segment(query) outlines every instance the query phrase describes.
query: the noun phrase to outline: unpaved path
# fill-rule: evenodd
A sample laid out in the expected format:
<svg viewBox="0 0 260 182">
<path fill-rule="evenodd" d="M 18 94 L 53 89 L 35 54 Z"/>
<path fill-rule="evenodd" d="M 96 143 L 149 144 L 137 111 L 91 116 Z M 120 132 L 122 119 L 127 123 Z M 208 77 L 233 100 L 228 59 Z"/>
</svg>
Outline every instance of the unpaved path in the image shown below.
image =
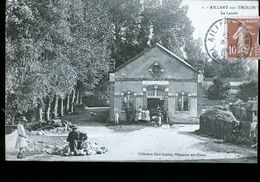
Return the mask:
<svg viewBox="0 0 260 182">
<path fill-rule="evenodd" d="M 199 129 L 199 125 L 176 125 L 172 128 L 166 125 L 160 128 L 150 127 L 140 127 L 140 129 L 128 132 L 124 131 L 120 131 L 120 127 L 132 127 L 131 126 L 116 126 L 115 128 L 103 126 L 79 126 L 80 130 L 88 133 L 89 140 L 97 142 L 100 145 L 108 148 L 108 152 L 99 155 L 81 156 L 72 156 L 68 157 L 44 154 L 29 156 L 22 160 L 71 161 L 148 161 L 166 161 L 205 160 L 214 160 L 215 162 L 218 160 L 223 160 L 231 161 L 234 159 L 252 157 L 256 157 L 256 151 L 247 147 L 221 143 L 217 140 L 210 138 L 199 136 L 193 133 L 195 130 Z M 16 133 L 11 134 L 6 136 L 6 160 L 16 160 L 15 155 L 14 145 L 16 138 Z"/>
</svg>

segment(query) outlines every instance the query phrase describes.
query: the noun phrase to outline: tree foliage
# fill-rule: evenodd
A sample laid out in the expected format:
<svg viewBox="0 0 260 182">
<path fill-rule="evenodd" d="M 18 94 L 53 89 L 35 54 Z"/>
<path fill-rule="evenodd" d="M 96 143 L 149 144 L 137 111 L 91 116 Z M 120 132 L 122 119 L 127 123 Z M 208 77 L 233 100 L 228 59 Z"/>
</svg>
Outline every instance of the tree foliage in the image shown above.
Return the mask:
<svg viewBox="0 0 260 182">
<path fill-rule="evenodd" d="M 250 97 L 251 98 L 255 98 L 258 94 L 258 88 L 257 81 L 255 80 L 251 80 L 253 81 L 247 82 L 239 86 L 239 89 L 238 96 L 241 100 L 248 101 Z"/>
<path fill-rule="evenodd" d="M 227 92 L 230 88 L 231 87 L 227 84 L 223 84 L 223 83 L 220 78 L 215 78 L 213 81 L 213 85 L 210 86 L 207 91 L 207 97 L 211 100 L 218 100 L 225 99 L 227 95 Z"/>
<path fill-rule="evenodd" d="M 252 69 L 250 70 L 253 72 L 249 73 L 248 68 L 248 61 L 243 61 L 239 63 L 235 64 L 234 63 L 227 60 L 226 59 L 225 64 L 220 64 L 213 61 L 209 62 L 205 62 L 204 73 L 205 73 L 205 77 L 212 78 L 218 76 L 216 77 L 225 78 L 245 78 L 250 77 L 250 73 L 252 78 L 253 77 L 256 78 L 255 75 L 257 71 Z"/>
<path fill-rule="evenodd" d="M 194 40 L 192 36 L 193 28 L 187 14 L 188 6 L 182 6 L 182 0 L 87 0 L 8 0 L 6 4 L 6 75 L 6 115 L 11 118 L 18 114 L 23 114 L 30 110 L 42 109 L 43 105 L 47 105 L 46 113 L 49 113 L 50 107 L 55 105 L 54 110 L 59 100 L 65 98 L 71 109 L 88 91 L 99 90 L 107 90 L 103 81 L 107 78 L 110 59 L 115 59 L 117 67 L 121 65 L 128 60 L 157 42 L 161 44 L 179 56 L 186 59 L 191 65 L 196 66 L 198 62 L 206 59 L 200 48 L 202 40 Z M 234 68 L 230 66 L 220 71 L 221 78 L 236 74 L 241 75 L 237 71 L 239 67 Z M 208 73 L 216 68 L 208 64 Z M 250 75 L 254 75 L 252 68 Z M 221 89 L 218 85 L 215 89 Z M 216 71 L 213 75 L 217 75 Z"/>
<path fill-rule="evenodd" d="M 76 0 L 72 1 L 66 0 L 48 0 L 44 1 L 36 0 L 14 0 L 7 1 L 6 12 L 6 115 L 11 118 L 18 114 L 23 114 L 29 110 L 35 109 L 40 104 L 41 106 L 47 97 L 52 100 L 55 95 L 63 97 L 70 93 L 72 89 L 78 89 L 79 83 L 82 83 L 82 88 L 89 89 L 93 89 L 108 70 L 108 63 L 109 55 L 108 46 L 110 29 L 105 7 L 105 1 L 90 1 Z"/>
<path fill-rule="evenodd" d="M 113 37 L 111 45 L 111 56 L 116 62 L 116 66 L 119 66 L 128 60 L 149 47 L 155 43 L 159 43 L 179 56 L 184 58 L 186 43 L 193 39 L 192 37 L 193 27 L 191 26 L 191 22 L 186 15 L 187 14 L 188 6 L 181 6 L 182 0 L 131 0 L 133 1 L 125 0 L 111 0 L 109 15 L 113 28 Z M 192 58 L 188 59 L 192 61 Z"/>
</svg>

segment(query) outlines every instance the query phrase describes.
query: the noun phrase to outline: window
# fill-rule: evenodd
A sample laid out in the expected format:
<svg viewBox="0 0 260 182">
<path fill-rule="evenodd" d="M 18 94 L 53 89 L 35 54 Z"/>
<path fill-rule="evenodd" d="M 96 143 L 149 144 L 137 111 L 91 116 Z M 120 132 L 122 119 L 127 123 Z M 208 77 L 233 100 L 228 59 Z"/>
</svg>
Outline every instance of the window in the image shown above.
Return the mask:
<svg viewBox="0 0 260 182">
<path fill-rule="evenodd" d="M 190 105 L 189 100 L 188 93 L 186 92 L 181 92 L 179 93 L 178 94 L 178 95 L 176 99 L 176 111 L 189 111 L 189 103 Z"/>
</svg>

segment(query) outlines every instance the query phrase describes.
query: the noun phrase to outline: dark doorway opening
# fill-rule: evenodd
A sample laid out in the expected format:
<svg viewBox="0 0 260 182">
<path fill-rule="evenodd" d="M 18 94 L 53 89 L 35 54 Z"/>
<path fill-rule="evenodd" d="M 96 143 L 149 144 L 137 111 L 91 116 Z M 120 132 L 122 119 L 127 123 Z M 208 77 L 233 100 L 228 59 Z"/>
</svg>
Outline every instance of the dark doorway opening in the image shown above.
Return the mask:
<svg viewBox="0 0 260 182">
<path fill-rule="evenodd" d="M 151 117 L 152 116 L 155 116 L 155 114 L 156 116 L 158 105 L 162 113 L 164 110 L 164 100 L 159 98 L 148 98 L 147 101 L 147 108 L 150 112 Z"/>
</svg>

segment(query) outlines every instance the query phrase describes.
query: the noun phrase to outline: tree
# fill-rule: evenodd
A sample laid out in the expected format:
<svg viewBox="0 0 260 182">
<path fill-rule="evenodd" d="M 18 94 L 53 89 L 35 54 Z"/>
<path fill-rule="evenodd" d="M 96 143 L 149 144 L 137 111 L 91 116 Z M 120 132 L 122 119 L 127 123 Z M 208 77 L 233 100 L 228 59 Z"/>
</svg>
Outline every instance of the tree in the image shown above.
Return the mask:
<svg viewBox="0 0 260 182">
<path fill-rule="evenodd" d="M 14 105 L 15 110 L 10 109 L 6 112 L 14 117 L 18 113 L 22 114 L 37 107 L 39 114 L 39 120 L 42 121 L 42 109 L 44 98 L 49 97 L 55 94 L 64 94 L 71 86 L 75 85 L 75 72 L 70 65 L 66 55 L 66 46 L 71 40 L 70 33 L 66 21 L 66 15 L 68 11 L 66 1 L 62 0 L 56 1 L 32 1 L 28 0 L 24 1 L 16 0 L 18 1 L 8 1 L 6 15 L 7 13 L 6 26 L 6 70 L 7 80 L 6 105 L 9 106 Z M 11 101 L 7 98 L 12 98 Z"/>
<path fill-rule="evenodd" d="M 191 35 L 192 35 L 194 29 L 191 25 L 191 21 L 188 19 L 187 14 L 188 6 L 181 6 L 182 0 L 162 0 L 161 3 L 155 3 L 158 4 L 153 12 L 153 16 L 151 16 L 152 26 L 152 33 L 153 35 L 151 41 L 152 44 L 157 42 L 161 44 L 167 48 L 180 57 L 184 58 L 183 50 L 185 46 L 186 42 L 187 42 L 191 39 L 193 39 Z"/>
<path fill-rule="evenodd" d="M 186 61 L 195 67 L 197 67 L 199 63 L 200 64 L 204 64 L 204 68 L 206 67 L 206 71 L 207 71 L 207 67 L 206 66 L 208 66 L 207 61 L 207 57 L 206 53 L 203 53 L 201 49 L 202 44 L 202 40 L 200 39 L 195 40 L 192 38 L 186 42 L 184 49 L 186 56 Z M 205 73 L 207 74 L 207 72 Z"/>
<path fill-rule="evenodd" d="M 230 88 L 229 85 L 224 85 L 221 80 L 220 78 L 215 78 L 213 81 L 213 85 L 210 86 L 207 91 L 207 95 L 208 99 L 214 100 L 218 100 L 225 99 L 227 94 L 227 92 Z"/>
<path fill-rule="evenodd" d="M 248 101 L 250 97 L 251 98 L 254 98 L 258 96 L 258 82 L 254 80 L 253 80 L 249 82 L 247 82 L 239 86 L 238 98 L 242 99 L 240 100 Z"/>
<path fill-rule="evenodd" d="M 32 33 L 33 27 L 36 21 L 32 9 L 32 3 L 27 0 L 23 1 L 7 1 L 6 12 L 6 78 L 6 113 L 11 120 L 12 120 L 17 113 L 21 113 L 25 112 L 29 109 L 33 108 L 37 102 L 37 98 L 35 98 L 35 93 L 38 91 L 36 87 L 30 87 L 42 79 L 40 74 L 37 75 L 40 71 L 37 66 L 37 59 L 39 56 L 38 52 L 40 45 L 34 41 Z"/>
<path fill-rule="evenodd" d="M 191 22 L 186 16 L 188 8 L 187 6 L 181 6 L 182 0 L 148 0 L 144 1 L 138 0 L 113 0 L 110 4 L 109 14 L 110 20 L 113 26 L 113 39 L 110 47 L 111 51 L 111 58 L 115 59 L 117 67 L 138 54 L 155 43 L 159 43 L 161 44 L 179 56 L 184 58 L 184 52 L 185 44 L 190 40 L 194 40 L 191 36 L 194 28 L 191 26 Z"/>
<path fill-rule="evenodd" d="M 111 58 L 116 60 L 116 67 L 122 64 L 139 53 L 140 53 L 139 43 L 138 35 L 140 39 L 140 35 L 145 32 L 139 33 L 140 29 L 140 22 L 145 20 L 140 15 L 142 6 L 140 0 L 112 0 L 109 5 L 109 17 L 112 24 L 112 40 L 110 48 L 111 52 Z"/>
<path fill-rule="evenodd" d="M 217 73 L 215 68 L 214 70 L 214 65 L 212 64 L 218 64 L 212 61 L 205 61 L 204 64 L 204 77 L 207 78 L 213 78 L 217 76 Z"/>
<path fill-rule="evenodd" d="M 247 63 L 248 69 L 248 78 L 249 80 L 253 80 L 257 81 L 258 77 L 258 60 L 252 61 L 254 60 L 247 61 L 248 65 Z"/>
<path fill-rule="evenodd" d="M 73 99 L 77 105 L 81 101 L 86 91 L 92 91 L 103 77 L 108 71 L 110 51 L 109 52 L 108 46 L 110 42 L 111 36 L 111 24 L 108 18 L 108 12 L 107 5 L 105 0 L 95 1 L 88 1 L 76 0 L 71 3 L 71 11 L 69 20 L 70 24 L 70 29 L 74 40 L 69 51 L 69 58 L 73 66 L 77 71 L 77 83 L 75 92 L 75 96 L 76 100 Z"/>
<path fill-rule="evenodd" d="M 150 46 L 152 43 L 159 42 L 177 54 L 182 55 L 186 43 L 190 38 L 192 31 L 192 27 L 186 15 L 187 11 L 187 7 L 181 7 L 181 0 L 148 0 L 144 1 L 140 0 L 114 0 L 110 1 L 104 0 L 95 1 L 73 0 L 48 0 L 44 1 L 38 0 L 7 0 L 6 15 L 6 103 L 7 114 L 9 118 L 13 118 L 18 114 L 23 114 L 27 112 L 37 110 L 38 120 L 42 121 L 45 114 L 45 120 L 50 120 L 50 113 L 54 111 L 55 115 L 63 115 L 63 101 L 66 97 L 66 112 L 73 111 L 74 104 L 82 103 L 82 98 L 86 93 L 86 91 L 93 91 L 98 85 L 103 78 L 107 76 L 110 59 L 115 58 L 117 67 Z"/>
<path fill-rule="evenodd" d="M 221 61 L 225 64 L 221 64 L 214 62 L 216 61 L 206 62 L 205 65 L 204 69 L 205 77 L 211 77 L 211 78 L 216 76 L 222 78 L 248 78 L 249 74 L 248 68 L 247 63 L 248 65 L 248 61 L 243 61 L 239 63 L 235 63 L 227 60 L 223 61 Z"/>
</svg>

